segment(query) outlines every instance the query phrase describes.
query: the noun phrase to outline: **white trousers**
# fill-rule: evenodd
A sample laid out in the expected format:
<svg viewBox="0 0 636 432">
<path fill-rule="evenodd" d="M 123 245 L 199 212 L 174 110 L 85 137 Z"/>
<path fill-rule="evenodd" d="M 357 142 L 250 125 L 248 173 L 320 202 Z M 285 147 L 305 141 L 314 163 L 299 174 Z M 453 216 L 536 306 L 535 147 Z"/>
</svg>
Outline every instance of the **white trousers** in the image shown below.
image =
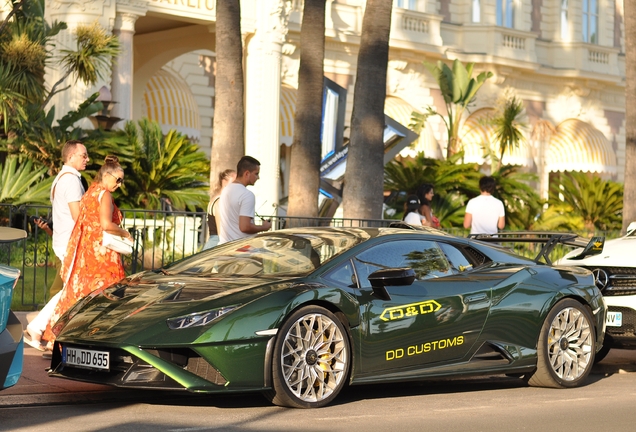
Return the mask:
<svg viewBox="0 0 636 432">
<path fill-rule="evenodd" d="M 33 333 L 41 335 L 43 334 L 54 312 L 56 306 L 61 296 L 63 290 L 60 290 L 57 294 L 52 297 L 44 307 L 30 323 L 28 324 L 27 328 L 33 335 Z"/>
</svg>

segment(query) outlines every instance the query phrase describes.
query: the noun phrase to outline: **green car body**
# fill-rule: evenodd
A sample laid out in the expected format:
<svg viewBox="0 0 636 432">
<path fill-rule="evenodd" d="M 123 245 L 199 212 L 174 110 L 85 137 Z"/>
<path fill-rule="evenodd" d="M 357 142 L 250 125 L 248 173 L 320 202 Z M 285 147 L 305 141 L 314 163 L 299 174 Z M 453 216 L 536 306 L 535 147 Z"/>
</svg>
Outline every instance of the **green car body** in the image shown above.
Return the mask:
<svg viewBox="0 0 636 432">
<path fill-rule="evenodd" d="M 133 275 L 82 300 L 56 323 L 54 331 L 58 333 L 51 366 L 50 376 L 132 388 L 177 389 L 208 393 L 263 391 L 277 404 L 304 407 L 322 406 L 332 400 L 345 382 L 352 384 L 405 381 L 436 377 L 504 373 L 533 376 L 543 355 L 541 339 L 547 349 L 583 350 L 585 368 L 570 377 L 552 376 L 552 387 L 577 386 L 587 375 L 604 336 L 605 305 L 589 271 L 576 268 L 556 268 L 519 257 L 499 247 L 446 234 L 436 230 L 309 228 L 278 231 L 222 245 L 157 271 Z M 578 334 L 589 333 L 583 349 L 574 341 L 569 349 L 566 337 L 552 341 L 553 314 L 563 309 L 565 314 L 583 312 L 583 326 L 574 325 Z M 300 366 L 285 364 L 292 344 L 303 370 L 320 375 L 300 392 L 293 391 Z M 294 332 L 315 320 L 306 342 L 296 343 Z M 68 357 L 75 347 L 93 359 L 93 364 Z M 100 357 L 108 354 L 108 368 L 100 368 Z M 377 275 L 385 282 L 368 282 Z M 298 316 L 307 318 L 293 325 Z M 326 329 L 336 321 L 338 328 Z"/>
</svg>

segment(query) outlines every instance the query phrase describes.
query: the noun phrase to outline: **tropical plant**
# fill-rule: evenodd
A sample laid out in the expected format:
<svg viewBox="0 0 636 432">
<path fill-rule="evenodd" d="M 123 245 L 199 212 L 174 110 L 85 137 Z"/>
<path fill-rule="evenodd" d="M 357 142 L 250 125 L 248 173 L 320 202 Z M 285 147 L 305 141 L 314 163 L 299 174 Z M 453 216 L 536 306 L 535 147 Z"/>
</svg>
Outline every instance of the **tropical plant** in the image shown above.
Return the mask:
<svg viewBox="0 0 636 432">
<path fill-rule="evenodd" d="M 324 78 L 325 10 L 325 0 L 317 0 L 304 2 L 300 39 L 301 48 L 296 110 L 294 124 L 294 139 L 291 147 L 290 176 L 294 181 L 289 183 L 289 199 L 287 211 L 288 216 L 317 217 L 318 213 L 318 196 L 320 185 L 322 106 Z"/>
<path fill-rule="evenodd" d="M 67 28 L 66 23 L 54 21 L 51 25 L 45 19 L 45 0 L 23 0 L 11 2 L 12 9 L 1 25 L 0 40 L 0 112 L 2 129 L 0 136 L 4 142 L 2 147 L 6 152 L 21 151 L 25 142 L 37 142 L 40 138 L 38 129 L 46 129 L 49 136 L 55 113 L 54 108 L 45 113 L 46 105 L 56 93 L 68 89 L 70 85 L 60 88 L 65 82 L 71 76 L 89 86 L 96 84 L 97 80 L 106 76 L 109 69 L 109 60 L 120 52 L 119 42 L 115 36 L 109 35 L 97 24 L 79 24 L 74 32 L 78 47 L 74 50 L 62 50 L 63 56 L 59 59 L 54 59 L 51 55 L 52 41 L 56 35 Z M 45 84 L 45 70 L 54 60 L 63 67 L 63 77 L 48 90 Z M 85 103 L 75 112 L 82 112 L 83 116 L 74 118 L 78 120 L 102 109 L 102 104 L 94 99 L 89 103 Z M 44 150 L 45 156 L 33 159 L 39 161 L 49 158 L 51 153 L 59 150 L 64 143 L 58 141 L 53 148 L 46 148 L 52 144 L 50 135 L 48 143 L 41 146 Z M 31 128 L 22 127 L 29 123 L 40 123 Z M 24 149 L 29 154 L 28 144 Z M 50 164 L 45 163 L 51 172 Z"/>
<path fill-rule="evenodd" d="M 115 141 L 124 140 L 130 151 L 130 163 L 124 167 L 125 179 L 118 202 L 122 208 L 135 208 L 157 210 L 162 208 L 162 200 L 168 200 L 175 210 L 195 210 L 205 206 L 209 200 L 208 185 L 209 162 L 205 154 L 201 152 L 197 144 L 193 143 L 185 136 L 173 130 L 164 137 L 158 123 L 143 118 L 137 123 L 130 121 L 125 124 L 124 130 Z"/>
<path fill-rule="evenodd" d="M 435 65 L 424 61 L 424 64 L 437 81 L 446 106 L 447 117 L 441 114 L 434 108 L 429 106 L 425 113 L 413 112 L 411 121 L 410 128 L 419 133 L 423 128 L 428 116 L 438 115 L 442 119 L 446 127 L 448 144 L 447 149 L 447 158 L 459 151 L 459 133 L 462 119 L 465 111 L 474 100 L 478 91 L 488 78 L 492 77 L 492 71 L 483 72 L 473 77 L 474 62 L 466 65 L 455 59 L 451 68 L 440 60 Z"/>
<path fill-rule="evenodd" d="M 241 28 L 241 12 L 239 0 L 216 0 L 216 66 L 214 111 L 210 171 L 210 184 L 214 184 L 220 173 L 227 169 L 234 169 L 245 152 L 244 131 L 245 120 L 244 93 L 243 52 Z"/>
<path fill-rule="evenodd" d="M 45 178 L 46 167 L 35 167 L 31 159 L 20 163 L 17 156 L 8 156 L 0 167 L 0 202 L 5 203 L 10 203 L 14 205 L 29 204 L 49 204 L 49 194 L 53 178 Z"/>
<path fill-rule="evenodd" d="M 84 102 L 75 110 L 69 112 L 55 123 L 55 106 L 47 112 L 40 110 L 32 110 L 30 120 L 24 123 L 20 132 L 15 134 L 9 139 L 0 143 L 0 150 L 6 151 L 10 154 L 20 154 L 46 168 L 48 175 L 55 176 L 62 166 L 61 148 L 66 141 L 74 139 L 81 140 L 86 144 L 88 153 L 93 161 L 106 154 L 115 154 L 123 152 L 117 145 L 108 145 L 109 141 L 102 139 L 112 133 L 99 130 L 91 130 L 87 131 L 75 125 L 78 121 L 99 111 L 102 106 L 101 102 L 95 102 L 99 94 L 95 93 Z"/>
<path fill-rule="evenodd" d="M 528 126 L 520 120 L 524 112 L 524 106 L 522 101 L 512 94 L 504 93 L 497 103 L 495 113 L 490 122 L 494 127 L 494 139 L 498 146 L 497 169 L 494 169 L 495 161 L 491 161 L 491 168 L 493 173 L 501 169 L 503 157 L 507 153 L 511 154 L 513 150 L 525 142 L 525 138 L 523 132 Z"/>
<path fill-rule="evenodd" d="M 426 182 L 434 185 L 435 195 L 431 204 L 435 214 L 440 220 L 442 227 L 447 228 L 462 225 L 466 196 L 475 196 L 479 194 L 478 180 L 480 176 L 477 165 L 461 163 L 462 151 L 445 160 L 439 160 L 425 157 L 423 152 L 412 158 L 391 161 L 385 166 L 384 177 L 384 189 L 392 192 L 393 200 L 387 204 L 396 209 L 396 216 L 403 211 L 403 200 L 406 195 L 415 193 L 418 187 Z"/>
<path fill-rule="evenodd" d="M 362 25 L 360 48 L 358 56 L 349 148 L 343 190 L 343 211 L 345 218 L 362 219 L 377 219 L 381 217 L 383 205 L 383 178 L 380 174 L 384 167 L 384 107 L 386 96 L 386 83 L 389 47 L 389 37 L 391 22 L 392 2 L 385 0 L 367 0 Z"/>
<path fill-rule="evenodd" d="M 597 176 L 591 174 L 579 172 L 562 173 L 552 182 L 550 190 L 549 207 L 550 212 L 546 212 L 539 221 L 542 228 L 565 229 L 583 229 L 588 231 L 601 230 L 617 230 L 621 228 L 623 207 L 623 185 L 609 180 L 604 180 Z M 550 219 L 556 215 L 560 216 L 555 220 Z"/>
</svg>

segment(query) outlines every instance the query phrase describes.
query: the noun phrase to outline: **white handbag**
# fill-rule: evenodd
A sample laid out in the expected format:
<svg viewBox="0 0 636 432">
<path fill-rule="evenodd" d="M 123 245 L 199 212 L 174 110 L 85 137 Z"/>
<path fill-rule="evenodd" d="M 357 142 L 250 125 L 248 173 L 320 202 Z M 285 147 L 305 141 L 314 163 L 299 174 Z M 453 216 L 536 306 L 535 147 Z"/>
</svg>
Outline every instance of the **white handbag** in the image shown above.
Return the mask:
<svg viewBox="0 0 636 432">
<path fill-rule="evenodd" d="M 128 255 L 132 254 L 133 248 L 133 241 L 130 239 L 108 233 L 109 232 L 103 231 L 103 240 L 102 245 L 118 253 Z"/>
</svg>

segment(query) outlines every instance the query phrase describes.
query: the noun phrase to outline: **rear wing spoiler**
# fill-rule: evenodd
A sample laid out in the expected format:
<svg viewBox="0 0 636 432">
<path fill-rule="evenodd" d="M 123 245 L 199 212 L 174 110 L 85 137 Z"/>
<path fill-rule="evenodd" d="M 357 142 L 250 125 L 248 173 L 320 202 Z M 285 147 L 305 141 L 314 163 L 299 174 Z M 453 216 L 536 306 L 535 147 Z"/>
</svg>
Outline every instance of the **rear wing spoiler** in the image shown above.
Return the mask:
<svg viewBox="0 0 636 432">
<path fill-rule="evenodd" d="M 497 234 L 471 234 L 468 238 L 485 242 L 504 243 L 538 243 L 543 244 L 542 248 L 533 261 L 539 263 L 542 258 L 549 265 L 553 265 L 549 257 L 556 245 L 561 244 L 583 249 L 580 253 L 570 259 L 576 260 L 591 256 L 600 254 L 603 249 L 605 241 L 605 236 L 595 236 L 590 239 L 585 238 L 573 233 L 550 232 L 530 231 L 519 231 L 515 232 L 501 232 Z"/>
</svg>

